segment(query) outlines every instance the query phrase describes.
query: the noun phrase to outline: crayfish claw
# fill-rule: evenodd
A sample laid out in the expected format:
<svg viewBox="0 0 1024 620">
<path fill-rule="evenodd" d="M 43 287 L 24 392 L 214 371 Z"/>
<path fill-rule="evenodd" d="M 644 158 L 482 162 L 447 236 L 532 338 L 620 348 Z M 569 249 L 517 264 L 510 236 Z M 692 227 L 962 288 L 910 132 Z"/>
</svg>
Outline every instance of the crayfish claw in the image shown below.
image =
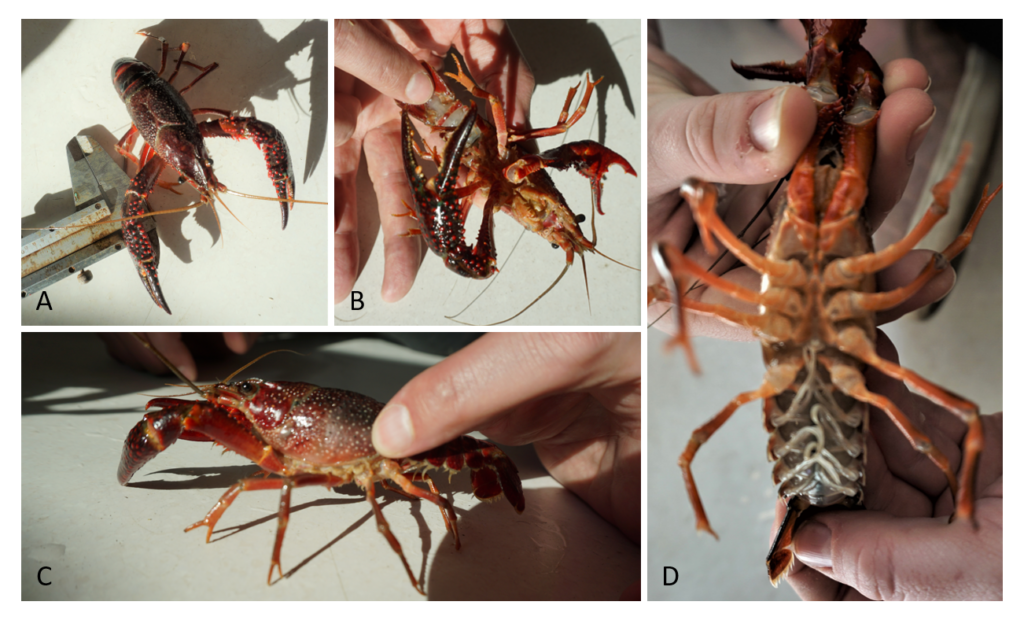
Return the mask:
<svg viewBox="0 0 1024 620">
<path fill-rule="evenodd" d="M 157 275 L 156 263 L 148 263 L 136 262 L 136 267 L 146 289 L 155 303 L 168 314 L 172 314 L 162 292 Z"/>
<path fill-rule="evenodd" d="M 199 132 L 205 137 L 229 137 L 238 140 L 250 140 L 260 148 L 263 153 L 269 177 L 272 181 L 281 206 L 282 220 L 282 229 L 286 229 L 289 213 L 295 192 L 295 180 L 288 148 L 283 134 L 271 124 L 253 118 L 229 116 L 229 117 L 198 123 Z"/>
<path fill-rule="evenodd" d="M 141 280 L 154 302 L 167 313 L 172 314 L 162 293 L 157 275 L 157 269 L 159 262 L 159 240 L 155 235 L 152 240 L 139 219 L 125 219 L 122 224 L 122 235 Z M 126 218 L 135 218 L 150 212 L 147 198 L 165 165 L 160 159 L 154 158 L 147 163 L 134 179 L 126 192 L 122 207 L 122 215 Z"/>
</svg>

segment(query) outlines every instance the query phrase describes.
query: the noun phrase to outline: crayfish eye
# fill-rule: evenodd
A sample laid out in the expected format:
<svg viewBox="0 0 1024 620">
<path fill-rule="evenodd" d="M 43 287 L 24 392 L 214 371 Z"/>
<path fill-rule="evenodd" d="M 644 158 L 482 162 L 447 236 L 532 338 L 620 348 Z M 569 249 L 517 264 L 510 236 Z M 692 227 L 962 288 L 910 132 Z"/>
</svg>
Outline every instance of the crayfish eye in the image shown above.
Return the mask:
<svg viewBox="0 0 1024 620">
<path fill-rule="evenodd" d="M 551 245 L 553 249 L 557 249 L 559 248 L 558 244 L 554 243 L 551 244 Z"/>
<path fill-rule="evenodd" d="M 247 395 L 255 392 L 255 385 L 249 381 L 245 381 L 239 384 L 239 389 L 243 394 Z"/>
</svg>

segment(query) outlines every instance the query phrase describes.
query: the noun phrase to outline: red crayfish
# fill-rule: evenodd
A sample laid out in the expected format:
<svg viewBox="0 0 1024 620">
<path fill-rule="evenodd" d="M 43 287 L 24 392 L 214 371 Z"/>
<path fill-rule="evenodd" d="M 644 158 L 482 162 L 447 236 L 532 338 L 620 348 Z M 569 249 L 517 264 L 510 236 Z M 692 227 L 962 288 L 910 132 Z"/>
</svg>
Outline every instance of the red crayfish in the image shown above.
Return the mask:
<svg viewBox="0 0 1024 620">
<path fill-rule="evenodd" d="M 229 191 L 216 177 L 203 138 L 227 137 L 252 140 L 262 151 L 281 206 L 283 230 L 287 226 L 289 203 L 294 202 L 295 181 L 287 145 L 282 134 L 270 124 L 253 118 L 233 116 L 229 111 L 211 108 L 191 109 L 181 96 L 217 67 L 217 62 L 204 67 L 183 60 L 190 44 L 182 42 L 174 70 L 166 80 L 161 77 L 166 65 L 169 44 L 159 36 L 162 43 L 160 70 L 156 71 L 146 64 L 133 58 L 123 58 L 115 61 L 111 72 L 114 85 L 132 120 L 132 126 L 117 144 L 117 151 L 140 168 L 125 194 L 122 229 L 126 244 L 143 284 L 155 303 L 170 315 L 170 310 L 161 290 L 157 274 L 159 259 L 159 243 L 151 243 L 139 220 L 150 211 L 147 199 L 164 168 L 169 166 L 200 193 L 200 204 L 213 204 L 219 193 Z M 183 64 L 199 69 L 201 73 L 179 92 L 172 84 Z M 146 141 L 137 159 L 131 152 L 139 134 Z M 195 115 L 214 115 L 222 118 L 197 123 Z"/>
<path fill-rule="evenodd" d="M 438 506 L 457 550 L 460 546 L 456 512 L 428 475 L 429 469 L 442 469 L 450 474 L 469 467 L 475 496 L 482 501 L 498 500 L 503 494 L 518 513 L 524 511 L 525 503 L 517 467 L 500 449 L 490 443 L 464 435 L 431 450 L 403 459 L 388 459 L 376 453 L 371 443 L 371 428 L 383 404 L 361 394 L 303 383 L 260 380 L 229 381 L 258 358 L 220 383 L 199 388 L 182 375 L 149 341 L 138 338 L 202 398 L 194 402 L 173 398 L 155 398 L 146 407 L 161 407 L 157 412 L 147 413 L 126 437 L 117 476 L 124 486 L 140 468 L 177 440 L 212 441 L 251 460 L 265 470 L 261 475 L 246 478 L 231 486 L 203 519 L 187 527 L 185 531 L 207 526 L 207 542 L 222 515 L 242 491 L 281 489 L 278 524 L 267 583 L 271 583 L 275 567 L 281 573 L 280 553 L 289 518 L 291 489 L 308 486 L 336 487 L 354 482 L 365 492 L 380 531 L 401 560 L 416 591 L 424 594 L 377 502 L 375 484 L 414 499 L 425 499 Z M 415 481 L 425 481 L 429 490 L 415 485 Z"/>
<path fill-rule="evenodd" d="M 902 240 L 875 252 L 863 208 L 875 150 L 876 126 L 883 97 L 881 68 L 859 42 L 866 26 L 864 20 L 803 20 L 810 50 L 797 62 L 732 67 L 745 77 L 805 83 L 818 108 L 818 123 L 810 142 L 792 172 L 784 206 L 776 213 L 766 255 L 761 256 L 732 232 L 716 211 L 715 186 L 692 178 L 683 183 L 681 194 L 691 207 L 706 251 L 714 255 L 716 237 L 736 258 L 763 276 L 760 291 L 750 290 L 710 273 L 667 243 L 656 246 L 655 261 L 668 287 L 650 292 L 653 299 L 673 297 L 679 309 L 679 332 L 674 342 L 685 349 L 694 368 L 696 364 L 685 330 L 683 309 L 709 314 L 751 329 L 761 339 L 767 372 L 760 388 L 741 394 L 693 433 L 679 461 L 698 528 L 713 534 L 690 468 L 698 449 L 745 403 L 764 398 L 764 426 L 770 434 L 768 456 L 775 463 L 772 476 L 787 510 L 766 561 L 773 586 L 793 567 L 793 534 L 803 512 L 830 507 L 863 508 L 868 406 L 882 410 L 910 442 L 943 472 L 957 504 L 954 518 L 973 522 L 976 472 L 984 438 L 977 405 L 876 354 L 875 312 L 892 309 L 910 298 L 966 248 L 986 208 L 1001 188 L 989 195 L 987 187 L 966 229 L 942 253 L 937 253 L 911 283 L 891 291 L 875 292 L 875 274 L 904 257 L 947 212 L 951 195 L 971 150 L 965 147 L 953 169 L 933 190 L 934 201 L 926 214 Z M 888 397 L 868 390 L 863 373 L 870 367 L 906 384 L 961 418 L 967 427 L 959 480 L 946 457 Z M 758 308 L 754 313 L 685 298 L 687 279 L 694 279 Z"/>
<path fill-rule="evenodd" d="M 424 64 L 433 78 L 435 94 L 425 105 L 402 105 L 402 147 L 405 167 L 415 201 L 404 215 L 416 219 L 421 228 L 409 230 L 409 235 L 421 235 L 449 269 L 465 277 L 484 279 L 496 273 L 496 250 L 493 244 L 493 213 L 499 209 L 567 254 L 565 267 L 548 291 L 562 278 L 579 253 L 586 277 L 585 251 L 595 252 L 621 265 L 597 250 L 593 210 L 603 215 L 601 200 L 603 179 L 612 165 L 619 165 L 626 173 L 636 176 L 636 172 L 624 158 L 599 143 L 588 140 L 564 144 L 536 156 L 522 151 L 521 141 L 564 133 L 584 116 L 595 85 L 587 75 L 582 101 L 570 116 L 569 110 L 579 86 L 571 87 L 556 125 L 545 129 L 521 130 L 509 126 L 500 99 L 476 85 L 453 53 L 458 73 L 445 73 L 472 94 L 489 102 L 493 124 L 477 113 L 475 102 L 468 106 L 461 103 L 431 66 Z M 574 214 L 544 168 L 564 170 L 574 168 L 591 183 L 593 242 L 585 237 L 579 225 L 585 216 Z M 480 230 L 472 247 L 465 241 L 465 224 L 473 195 L 479 192 L 486 198 Z M 417 146 L 411 118 L 417 119 L 446 141 L 443 153 L 427 148 L 427 155 Z M 437 178 L 427 179 L 416 155 L 429 156 L 438 167 Z M 462 169 L 467 170 L 464 186 L 457 186 Z M 506 322 L 526 311 L 532 303 Z"/>
</svg>

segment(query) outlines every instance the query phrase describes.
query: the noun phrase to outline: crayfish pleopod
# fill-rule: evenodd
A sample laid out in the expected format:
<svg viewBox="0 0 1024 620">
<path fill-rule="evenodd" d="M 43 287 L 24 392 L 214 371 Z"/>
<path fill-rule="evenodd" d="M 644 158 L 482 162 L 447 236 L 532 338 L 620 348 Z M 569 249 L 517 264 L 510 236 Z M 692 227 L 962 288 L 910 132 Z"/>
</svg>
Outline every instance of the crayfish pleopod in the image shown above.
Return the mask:
<svg viewBox="0 0 1024 620">
<path fill-rule="evenodd" d="M 652 290 L 651 298 L 673 300 L 679 309 L 679 331 L 674 343 L 685 349 L 693 367 L 696 360 L 686 333 L 683 309 L 715 316 L 750 329 L 760 339 L 767 370 L 761 387 L 741 394 L 693 433 L 679 461 L 698 529 L 713 533 L 690 469 L 698 449 L 744 404 L 764 398 L 764 425 L 770 435 L 768 457 L 774 463 L 773 478 L 787 511 L 766 560 L 773 586 L 793 567 L 793 535 L 802 514 L 810 509 L 863 507 L 866 479 L 867 422 L 869 405 L 882 411 L 912 444 L 942 472 L 957 504 L 953 518 L 970 522 L 974 517 L 975 479 L 982 446 L 982 427 L 977 405 L 876 354 L 875 313 L 901 305 L 944 269 L 969 243 L 983 213 L 1001 187 L 990 195 L 986 188 L 965 231 L 943 251 L 935 253 L 915 279 L 903 287 L 883 292 L 875 291 L 875 274 L 905 256 L 948 210 L 950 193 L 960 177 L 971 148 L 964 146 L 956 164 L 933 190 L 934 201 L 925 216 L 902 240 L 876 251 L 872 246 L 863 209 L 875 150 L 875 135 L 883 94 L 881 69 L 860 42 L 866 24 L 861 20 L 803 20 L 810 51 L 798 62 L 733 67 L 743 76 L 804 83 L 818 107 L 818 122 L 812 138 L 792 172 L 784 205 L 776 214 L 764 257 L 738 238 L 715 211 L 717 194 L 713 185 L 696 179 L 684 181 L 680 194 L 689 205 L 707 253 L 716 255 L 716 239 L 737 259 L 763 276 L 758 292 L 711 274 L 668 243 L 658 245 L 653 256 L 667 286 Z M 913 412 L 904 412 L 888 398 L 867 388 L 864 374 L 870 368 L 904 383 L 959 417 L 967 427 L 959 478 L 948 459 L 915 424 Z M 758 308 L 754 313 L 689 299 L 685 295 L 694 280 Z"/>
<path fill-rule="evenodd" d="M 138 338 L 201 397 L 194 402 L 175 398 L 155 398 L 146 405 L 161 410 L 146 414 L 126 438 L 116 478 L 124 486 L 140 468 L 177 440 L 210 441 L 252 460 L 264 470 L 261 475 L 246 478 L 232 485 L 203 519 L 189 526 L 186 531 L 206 526 L 207 542 L 223 514 L 242 491 L 280 489 L 277 530 L 267 583 L 271 583 L 275 568 L 282 578 L 280 553 L 289 518 L 291 489 L 306 486 L 338 487 L 353 482 L 365 492 L 380 531 L 401 560 L 414 589 L 424 594 L 376 500 L 376 484 L 411 498 L 426 500 L 438 506 L 457 550 L 461 547 L 456 514 L 450 502 L 441 495 L 427 471 L 437 468 L 452 474 L 468 467 L 475 496 L 484 501 L 500 499 L 503 495 L 518 513 L 524 511 L 525 501 L 517 467 L 500 449 L 490 443 L 464 435 L 431 450 L 404 459 L 386 459 L 375 452 L 370 438 L 372 425 L 383 404 L 361 394 L 303 383 L 253 379 L 231 382 L 233 375 L 221 383 L 201 388 L 186 379 L 147 339 Z M 413 483 L 418 480 L 427 484 L 427 490 Z"/>
</svg>

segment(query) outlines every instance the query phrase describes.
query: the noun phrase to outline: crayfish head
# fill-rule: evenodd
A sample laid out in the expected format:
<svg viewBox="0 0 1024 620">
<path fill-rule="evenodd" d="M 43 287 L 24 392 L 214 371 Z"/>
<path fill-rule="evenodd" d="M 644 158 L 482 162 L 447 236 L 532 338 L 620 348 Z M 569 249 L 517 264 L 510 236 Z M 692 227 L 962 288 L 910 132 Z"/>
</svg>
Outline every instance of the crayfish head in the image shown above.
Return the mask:
<svg viewBox="0 0 1024 620">
<path fill-rule="evenodd" d="M 158 133 L 158 147 L 159 155 L 191 185 L 202 194 L 205 202 L 211 202 L 219 187 L 219 183 L 216 178 L 213 171 L 213 160 L 209 155 L 203 142 L 190 140 L 187 135 L 183 132 L 169 128 Z"/>
<path fill-rule="evenodd" d="M 259 393 L 264 382 L 260 379 L 248 379 L 246 380 L 213 386 L 210 392 L 212 399 L 219 404 L 237 408 L 245 406 L 255 398 Z"/>
</svg>

